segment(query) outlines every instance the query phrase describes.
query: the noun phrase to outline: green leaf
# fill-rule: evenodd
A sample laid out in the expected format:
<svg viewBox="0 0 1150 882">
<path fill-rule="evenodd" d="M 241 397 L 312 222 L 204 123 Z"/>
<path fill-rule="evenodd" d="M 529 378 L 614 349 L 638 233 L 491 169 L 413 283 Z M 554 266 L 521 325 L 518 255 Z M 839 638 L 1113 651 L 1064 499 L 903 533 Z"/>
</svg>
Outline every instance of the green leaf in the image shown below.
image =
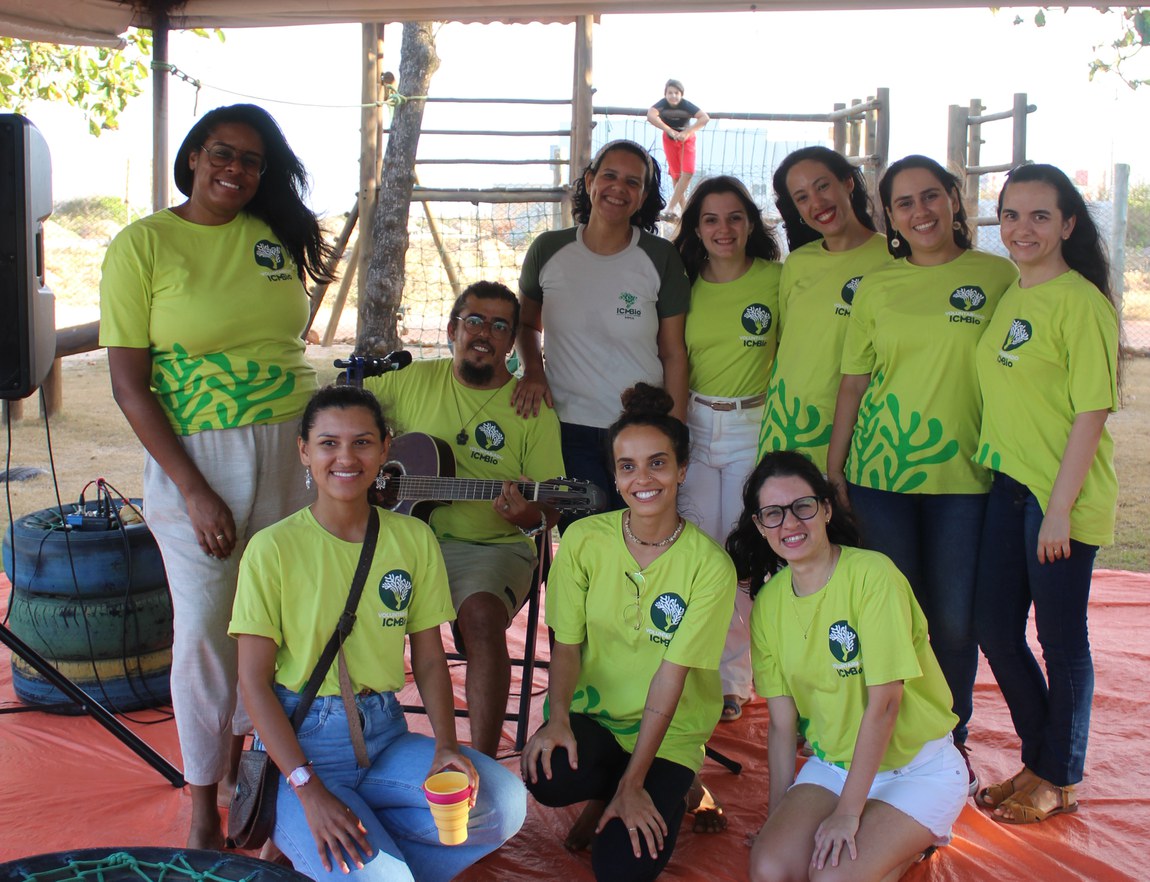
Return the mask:
<svg viewBox="0 0 1150 882">
<path fill-rule="evenodd" d="M 1040 9 L 1035 15 L 1034 18 L 1035 25 L 1040 28 L 1046 26 L 1046 18 L 1045 11 Z"/>
</svg>

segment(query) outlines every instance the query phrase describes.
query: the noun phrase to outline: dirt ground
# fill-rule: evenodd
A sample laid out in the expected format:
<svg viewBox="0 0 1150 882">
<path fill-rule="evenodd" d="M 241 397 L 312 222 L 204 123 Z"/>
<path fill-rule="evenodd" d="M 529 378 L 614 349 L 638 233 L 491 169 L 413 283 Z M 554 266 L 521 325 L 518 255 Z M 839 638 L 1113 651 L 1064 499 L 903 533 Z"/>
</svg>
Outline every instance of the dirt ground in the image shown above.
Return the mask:
<svg viewBox="0 0 1150 882">
<path fill-rule="evenodd" d="M 8 500 L 0 515 L 16 517 L 56 504 L 56 486 L 64 503 L 75 501 L 86 484 L 101 476 L 126 496 L 141 495 L 143 451 L 111 397 L 104 351 L 64 359 L 63 409 L 46 428 L 34 399 L 24 402 L 25 419 L 13 425 L 10 438 L 7 426 L 0 429 L 8 460 L 0 469 L 23 467 L 43 469 L 45 473 L 31 479 L 7 484 Z M 1125 407 L 1107 422 L 1115 441 L 1117 470 L 1120 483 L 1116 545 L 1101 550 L 1097 565 L 1102 567 L 1150 572 L 1150 358 L 1129 358 L 1125 366 Z M 309 356 L 324 381 L 335 377 L 334 359 L 346 356 L 349 346 L 310 347 Z"/>
</svg>

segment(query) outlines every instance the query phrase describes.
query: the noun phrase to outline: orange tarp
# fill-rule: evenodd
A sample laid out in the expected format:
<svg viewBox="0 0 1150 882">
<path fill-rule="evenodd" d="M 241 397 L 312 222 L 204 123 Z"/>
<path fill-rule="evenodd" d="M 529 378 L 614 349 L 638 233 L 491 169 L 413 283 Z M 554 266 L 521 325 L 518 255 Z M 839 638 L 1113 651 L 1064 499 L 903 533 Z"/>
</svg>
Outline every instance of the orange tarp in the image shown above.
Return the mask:
<svg viewBox="0 0 1150 882">
<path fill-rule="evenodd" d="M 1089 615 L 1096 670 L 1096 690 L 1085 781 L 1079 789 L 1080 811 L 1036 826 L 1010 827 L 997 824 L 970 803 L 956 823 L 954 842 L 903 877 L 911 882 L 979 882 L 983 880 L 1108 880 L 1146 879 L 1145 831 L 1150 822 L 1150 764 L 1146 760 L 1150 694 L 1142 675 L 1150 658 L 1143 635 L 1150 633 L 1150 575 L 1099 570 L 1095 576 Z M 93 720 L 35 712 L 0 716 L 0 861 L 33 854 L 102 846 L 182 846 L 188 824 L 190 803 L 185 791 L 175 789 Z M 745 765 L 738 777 L 708 760 L 703 778 L 726 807 L 730 828 L 718 836 L 694 835 L 686 825 L 664 878 L 690 880 L 746 880 L 749 842 L 765 818 L 767 716 L 763 702 L 753 702 L 738 722 L 720 725 L 711 745 Z M 566 854 L 560 843 L 576 812 L 548 810 L 531 803 L 526 825 L 515 839 L 462 877 L 470 882 L 562 879 L 579 882 L 592 879 L 588 856 Z M 984 662 L 977 683 L 970 742 L 974 767 L 984 781 L 996 781 L 1017 771 L 1018 744 L 999 693 Z M 161 754 L 179 766 L 179 752 L 172 722 L 128 722 L 130 727 Z M 0 706 L 15 704 L 6 649 L 0 649 Z M 535 683 L 536 718 L 546 685 L 546 671 L 538 671 Z M 522 615 L 510 636 L 522 646 Z M 159 718 L 158 711 L 131 714 L 140 721 Z M 462 669 L 455 670 L 457 693 L 462 704 Z M 426 719 L 411 715 L 412 728 L 425 729 Z M 503 749 L 511 751 L 510 723 Z M 546 655 L 546 636 L 540 636 L 540 653 Z M 507 766 L 517 769 L 517 757 L 507 757 Z"/>
</svg>

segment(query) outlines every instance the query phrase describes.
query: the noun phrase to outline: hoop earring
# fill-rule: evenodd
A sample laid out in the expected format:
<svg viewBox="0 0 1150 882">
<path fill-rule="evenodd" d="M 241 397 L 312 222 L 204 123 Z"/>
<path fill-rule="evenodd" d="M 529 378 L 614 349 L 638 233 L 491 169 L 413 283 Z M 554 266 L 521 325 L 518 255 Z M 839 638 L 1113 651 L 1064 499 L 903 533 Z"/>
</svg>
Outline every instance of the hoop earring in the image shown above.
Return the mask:
<svg viewBox="0 0 1150 882">
<path fill-rule="evenodd" d="M 800 216 L 799 220 L 801 225 L 806 226 L 808 226 L 807 221 L 806 223 L 805 219 Z"/>
<path fill-rule="evenodd" d="M 954 220 L 952 224 L 952 228 L 955 232 L 962 230 L 962 224 L 958 220 Z"/>
<path fill-rule="evenodd" d="M 890 243 L 892 248 L 896 250 L 901 247 L 901 241 L 896 234 L 891 239 Z"/>
<path fill-rule="evenodd" d="M 305 489 L 310 490 L 313 485 L 313 481 L 309 466 L 305 466 Z"/>
<path fill-rule="evenodd" d="M 381 490 L 385 489 L 387 478 L 383 467 L 381 466 L 375 480 L 374 485 L 377 490 Z"/>
</svg>

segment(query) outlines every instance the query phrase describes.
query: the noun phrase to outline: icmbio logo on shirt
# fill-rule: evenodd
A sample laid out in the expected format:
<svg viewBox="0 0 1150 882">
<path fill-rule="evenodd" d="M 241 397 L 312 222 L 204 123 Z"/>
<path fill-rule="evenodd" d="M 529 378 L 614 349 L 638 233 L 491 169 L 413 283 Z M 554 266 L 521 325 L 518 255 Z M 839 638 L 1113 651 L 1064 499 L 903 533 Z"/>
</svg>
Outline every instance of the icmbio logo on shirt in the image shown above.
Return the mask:
<svg viewBox="0 0 1150 882">
<path fill-rule="evenodd" d="M 672 592 L 665 592 L 657 597 L 651 604 L 649 615 L 654 628 L 649 630 L 651 641 L 668 645 L 671 637 L 678 627 L 687 609 L 685 601 L 678 595 Z"/>
<path fill-rule="evenodd" d="M 861 674 L 862 670 L 861 663 L 858 658 L 861 648 L 859 636 L 846 620 L 840 620 L 831 625 L 828 631 L 828 643 L 831 654 L 836 661 L 832 665 L 840 677 L 844 678 Z"/>
<path fill-rule="evenodd" d="M 477 426 L 475 431 L 476 443 L 485 451 L 491 452 L 501 450 L 505 444 L 505 436 L 500 426 L 494 420 L 487 420 Z"/>
<path fill-rule="evenodd" d="M 1033 332 L 1032 326 L 1027 320 L 1017 318 L 1012 321 L 1002 346 L 1003 352 L 1009 352 L 1020 347 L 1031 339 Z"/>
<path fill-rule="evenodd" d="M 748 333 L 757 336 L 761 336 L 767 333 L 773 322 L 773 316 L 770 310 L 765 304 L 750 304 L 743 312 L 741 319 L 743 327 Z"/>
<path fill-rule="evenodd" d="M 254 254 L 256 263 L 273 271 L 277 271 L 283 268 L 285 264 L 285 259 L 282 246 L 265 239 L 257 242 L 254 248 Z"/>
<path fill-rule="evenodd" d="M 845 305 L 836 305 L 834 310 L 836 315 L 843 316 L 849 316 L 851 312 L 851 306 L 859 285 L 863 276 L 857 276 L 848 280 L 843 286 L 840 293 L 841 300 Z"/>
<path fill-rule="evenodd" d="M 981 325 L 983 321 L 982 315 L 974 315 L 987 303 L 987 297 L 981 288 L 976 285 L 964 285 L 955 289 L 949 297 L 949 303 L 955 309 L 946 313 L 950 323 Z"/>
<path fill-rule="evenodd" d="M 379 593 L 380 599 L 386 609 L 391 612 L 379 612 L 381 623 L 384 627 L 401 626 L 406 623 L 406 616 L 401 615 L 408 607 L 411 599 L 413 584 L 410 573 L 402 569 L 393 569 L 384 575 L 379 584 Z"/>
<path fill-rule="evenodd" d="M 642 316 L 642 309 L 635 306 L 638 301 L 638 297 L 630 292 L 623 292 L 619 295 L 619 299 L 624 305 L 617 308 L 616 314 L 622 316 L 627 319 L 634 319 Z"/>
</svg>

